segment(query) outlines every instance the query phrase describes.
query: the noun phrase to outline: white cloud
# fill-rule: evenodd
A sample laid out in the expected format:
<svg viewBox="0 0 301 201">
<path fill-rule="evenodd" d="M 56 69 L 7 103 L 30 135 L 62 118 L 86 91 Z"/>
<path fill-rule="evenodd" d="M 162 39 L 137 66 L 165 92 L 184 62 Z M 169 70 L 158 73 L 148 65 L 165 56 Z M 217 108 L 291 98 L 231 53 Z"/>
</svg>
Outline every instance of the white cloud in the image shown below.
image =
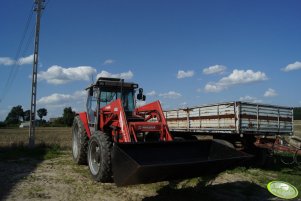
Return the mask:
<svg viewBox="0 0 301 201">
<path fill-rule="evenodd" d="M 38 100 L 37 103 L 37 104 L 44 105 L 48 105 L 46 106 L 53 105 L 51 106 L 58 105 L 63 105 L 66 103 L 72 102 L 76 101 L 81 100 L 86 97 L 86 91 L 77 91 L 72 94 L 64 94 L 54 93 L 48 96 L 43 97 Z"/>
<path fill-rule="evenodd" d="M 225 86 L 223 86 L 218 83 L 207 83 L 204 88 L 205 92 L 219 92 L 223 90 L 224 88 L 225 90 Z"/>
<path fill-rule="evenodd" d="M 70 101 L 72 96 L 68 94 L 62 94 L 54 93 L 54 94 L 40 98 L 37 102 L 39 104 L 46 105 L 53 104 L 57 104 L 63 102 Z"/>
<path fill-rule="evenodd" d="M 54 65 L 47 69 L 47 71 L 41 71 L 38 75 L 38 79 L 41 80 L 45 80 L 48 82 L 47 83 L 59 85 L 60 84 L 64 84 L 72 81 L 79 80 L 83 80 L 87 81 L 90 80 L 91 76 L 96 73 L 96 69 L 93 68 L 89 66 L 83 66 L 66 68 L 56 65 Z"/>
<path fill-rule="evenodd" d="M 226 66 L 220 65 L 213 65 L 215 66 L 211 66 L 203 69 L 203 73 L 208 75 L 211 74 L 215 74 L 224 72 L 226 70 Z"/>
<path fill-rule="evenodd" d="M 48 114 L 46 118 L 57 117 L 62 116 L 64 107 L 71 107 L 73 111 L 81 112 L 79 111 L 85 111 L 85 104 L 87 93 L 87 92 L 83 90 L 84 91 L 75 91 L 74 93 L 70 94 L 53 93 L 51 95 L 40 98 L 37 102 L 38 107 L 43 107 L 47 108 L 48 112 Z"/>
<path fill-rule="evenodd" d="M 264 94 L 264 97 L 274 97 L 278 95 L 277 92 L 273 89 L 269 88 Z"/>
<path fill-rule="evenodd" d="M 4 65 L 7 66 L 15 64 L 15 61 L 12 59 L 8 57 L 0 57 L 0 65 Z"/>
<path fill-rule="evenodd" d="M 13 59 L 9 57 L 0 57 L 0 65 L 10 66 L 13 65 L 18 64 L 16 65 L 21 65 L 32 64 L 33 62 L 33 58 L 34 58 L 33 54 L 31 55 L 30 55 L 26 57 L 22 57 L 20 58 L 16 61 Z"/>
<path fill-rule="evenodd" d="M 219 92 L 231 86 L 236 85 L 252 83 L 266 80 L 268 79 L 264 72 L 259 71 L 255 72 L 252 70 L 239 70 L 235 69 L 229 76 L 221 78 L 218 82 L 211 82 L 206 84 L 204 89 L 205 89 L 206 92 Z"/>
<path fill-rule="evenodd" d="M 180 79 L 181 79 L 194 76 L 194 71 L 190 70 L 186 71 L 186 72 L 182 70 L 179 70 L 177 74 L 177 78 Z"/>
<path fill-rule="evenodd" d="M 301 62 L 297 61 L 295 63 L 289 64 L 285 67 L 281 69 L 284 71 L 287 72 L 295 70 L 297 70 L 301 69 Z"/>
<path fill-rule="evenodd" d="M 166 93 L 162 93 L 158 95 L 161 97 L 171 99 L 175 99 L 180 97 L 183 96 L 179 93 L 174 91 L 170 91 Z"/>
<path fill-rule="evenodd" d="M 239 70 L 235 69 L 228 77 L 225 77 L 220 80 L 220 83 L 227 85 L 242 84 L 254 82 L 267 80 L 267 75 L 266 77 L 265 73 L 259 71 L 255 72 L 253 70 L 249 70 L 243 71 L 245 70 Z"/>
<path fill-rule="evenodd" d="M 262 100 L 255 98 L 257 97 L 253 97 L 246 95 L 248 96 L 240 97 L 239 100 L 242 101 L 256 103 L 262 103 Z"/>
<path fill-rule="evenodd" d="M 33 54 L 31 55 L 26 57 L 22 57 L 18 59 L 17 64 L 19 65 L 32 64 L 33 63 L 34 55 Z"/>
<path fill-rule="evenodd" d="M 104 61 L 103 65 L 110 65 L 114 63 L 115 63 L 115 61 L 111 59 L 108 59 Z"/>
<path fill-rule="evenodd" d="M 153 90 L 145 94 L 148 96 L 155 96 L 156 94 L 157 93 Z"/>
<path fill-rule="evenodd" d="M 120 78 L 123 79 L 128 80 L 132 79 L 134 75 L 133 74 L 130 70 L 127 72 L 125 72 L 117 74 L 113 74 L 103 70 L 104 71 L 101 71 L 98 75 L 97 73 L 97 78 L 102 77 Z"/>
</svg>

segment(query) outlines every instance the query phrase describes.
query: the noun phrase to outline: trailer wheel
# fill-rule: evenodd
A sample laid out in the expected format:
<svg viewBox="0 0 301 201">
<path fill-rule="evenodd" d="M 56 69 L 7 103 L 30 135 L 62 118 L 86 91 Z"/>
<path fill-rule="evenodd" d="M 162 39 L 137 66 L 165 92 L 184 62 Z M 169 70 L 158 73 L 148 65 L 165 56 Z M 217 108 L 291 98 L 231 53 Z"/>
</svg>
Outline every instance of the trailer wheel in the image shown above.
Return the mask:
<svg viewBox="0 0 301 201">
<path fill-rule="evenodd" d="M 73 159 L 76 163 L 80 165 L 83 164 L 87 164 L 87 153 L 88 141 L 88 137 L 86 133 L 86 131 L 82 122 L 78 115 L 74 119 L 72 129 L 72 151 Z"/>
<path fill-rule="evenodd" d="M 105 133 L 98 131 L 96 131 L 92 137 L 90 139 L 88 147 L 88 163 L 91 175 L 95 181 L 105 182 L 109 182 L 112 181 L 112 171 L 111 158 L 112 142 L 110 136 Z"/>
</svg>

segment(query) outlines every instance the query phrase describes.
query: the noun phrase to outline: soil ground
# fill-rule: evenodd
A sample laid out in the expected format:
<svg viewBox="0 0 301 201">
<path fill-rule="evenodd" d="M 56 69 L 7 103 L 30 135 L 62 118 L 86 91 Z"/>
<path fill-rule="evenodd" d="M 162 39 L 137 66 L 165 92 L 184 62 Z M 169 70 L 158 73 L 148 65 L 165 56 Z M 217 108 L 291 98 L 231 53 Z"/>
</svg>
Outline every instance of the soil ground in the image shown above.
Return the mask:
<svg viewBox="0 0 301 201">
<path fill-rule="evenodd" d="M 217 175 L 195 178 L 187 180 L 161 182 L 157 183 L 124 187 L 118 187 L 112 183 L 102 183 L 94 182 L 91 177 L 87 166 L 83 165 L 79 166 L 74 164 L 71 154 L 70 147 L 71 137 L 69 128 L 40 128 L 37 133 L 37 143 L 42 144 L 41 148 L 37 148 L 31 152 L 21 147 L 26 144 L 27 136 L 27 130 L 24 135 L 21 130 L 15 129 L 7 131 L 0 129 L 0 200 L 76 200 L 98 200 L 111 201 L 120 200 L 124 201 L 133 200 L 153 201 L 158 200 L 241 200 L 280 200 L 269 193 L 266 188 L 268 182 L 274 180 L 282 180 L 294 184 L 300 192 L 301 190 L 301 173 L 300 166 L 283 166 L 273 162 L 268 168 L 240 167 L 223 172 Z M 50 146 L 43 146 L 44 142 L 48 142 Z M 295 200 L 301 200 L 300 194 Z M 59 143 L 59 148 L 54 145 Z M 298 124 L 296 128 L 300 129 Z"/>
<path fill-rule="evenodd" d="M 130 186 L 128 187 L 117 187 L 112 183 L 101 183 L 95 182 L 90 178 L 88 167 L 75 165 L 69 151 L 63 151 L 58 157 L 41 161 L 34 158 L 21 158 L 14 160 L 6 160 L 0 162 L 0 196 L 1 200 L 103 200 L 107 201 L 112 200 L 144 200 L 148 201 L 155 200 L 277 200 L 267 192 L 268 191 L 259 185 L 257 180 L 244 173 L 234 172 L 225 172 L 215 177 L 201 178 L 196 178 L 189 180 L 169 182 L 162 182 L 151 184 Z M 258 172 L 261 170 L 252 170 Z M 274 174 L 269 176 L 273 178 Z"/>
</svg>

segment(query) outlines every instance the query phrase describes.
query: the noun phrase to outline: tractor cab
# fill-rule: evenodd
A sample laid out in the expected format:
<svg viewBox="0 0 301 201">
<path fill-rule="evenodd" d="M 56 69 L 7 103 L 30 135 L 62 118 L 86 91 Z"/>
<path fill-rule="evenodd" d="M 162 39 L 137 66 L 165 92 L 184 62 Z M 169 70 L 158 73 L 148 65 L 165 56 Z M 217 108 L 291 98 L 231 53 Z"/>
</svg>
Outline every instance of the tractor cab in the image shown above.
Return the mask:
<svg viewBox="0 0 301 201">
<path fill-rule="evenodd" d="M 118 99 L 122 100 L 122 105 L 127 118 L 133 119 L 133 113 L 135 109 L 136 105 L 136 101 L 135 96 L 136 90 L 139 84 L 126 82 L 122 79 L 114 78 L 107 78 L 99 77 L 96 83 L 87 88 L 88 94 L 86 104 L 86 109 L 89 123 L 90 127 L 94 127 L 97 123 L 97 118 L 99 114 L 100 109 L 105 107 L 114 101 Z M 137 97 L 138 100 L 145 100 L 145 96 L 142 94 L 143 90 L 140 87 Z"/>
</svg>

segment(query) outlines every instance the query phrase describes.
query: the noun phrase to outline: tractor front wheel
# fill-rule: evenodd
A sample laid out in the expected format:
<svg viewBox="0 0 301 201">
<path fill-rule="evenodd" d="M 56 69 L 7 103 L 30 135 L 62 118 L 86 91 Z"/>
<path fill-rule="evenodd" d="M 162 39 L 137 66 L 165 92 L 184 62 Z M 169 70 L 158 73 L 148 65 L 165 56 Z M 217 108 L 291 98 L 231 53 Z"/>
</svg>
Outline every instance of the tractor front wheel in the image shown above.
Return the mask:
<svg viewBox="0 0 301 201">
<path fill-rule="evenodd" d="M 79 116 L 76 116 L 74 119 L 72 129 L 72 151 L 73 159 L 76 163 L 80 165 L 88 163 L 87 162 L 87 151 L 88 141 L 88 137 L 85 130 L 84 126 Z"/>
<path fill-rule="evenodd" d="M 105 182 L 109 182 L 113 179 L 112 178 L 111 157 L 112 143 L 110 136 L 105 133 L 98 131 L 96 131 L 90 139 L 89 141 L 88 150 L 88 163 L 91 175 L 95 181 Z"/>
</svg>

